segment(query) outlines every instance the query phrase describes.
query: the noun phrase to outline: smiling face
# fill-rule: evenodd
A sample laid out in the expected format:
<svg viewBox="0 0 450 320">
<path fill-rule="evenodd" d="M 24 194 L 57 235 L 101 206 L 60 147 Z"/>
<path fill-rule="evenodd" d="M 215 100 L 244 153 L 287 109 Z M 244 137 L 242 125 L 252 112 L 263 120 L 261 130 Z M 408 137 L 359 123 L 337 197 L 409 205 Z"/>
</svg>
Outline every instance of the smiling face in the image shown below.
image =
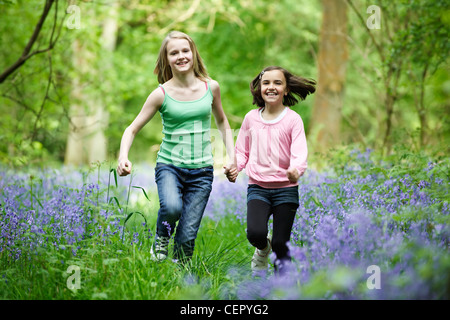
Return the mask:
<svg viewBox="0 0 450 320">
<path fill-rule="evenodd" d="M 283 100 L 284 96 L 288 93 L 286 81 L 284 74 L 281 70 L 272 70 L 270 71 L 265 71 L 261 78 L 261 95 L 266 105 L 277 106 L 283 104 Z"/>
<path fill-rule="evenodd" d="M 170 69 L 171 67 L 173 73 L 178 72 L 185 72 L 191 70 L 193 66 L 193 54 L 188 40 L 184 39 L 171 39 L 167 44 L 167 58 L 169 63 Z"/>
</svg>

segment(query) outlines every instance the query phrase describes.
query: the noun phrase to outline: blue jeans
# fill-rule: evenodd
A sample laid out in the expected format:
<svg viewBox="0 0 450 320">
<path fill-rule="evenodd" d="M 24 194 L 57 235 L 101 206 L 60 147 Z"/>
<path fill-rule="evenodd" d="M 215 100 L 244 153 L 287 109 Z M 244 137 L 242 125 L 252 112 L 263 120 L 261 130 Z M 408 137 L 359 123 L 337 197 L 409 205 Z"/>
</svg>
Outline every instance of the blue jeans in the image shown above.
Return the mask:
<svg viewBox="0 0 450 320">
<path fill-rule="evenodd" d="M 175 233 L 174 258 L 179 259 L 192 256 L 199 227 L 211 192 L 213 179 L 213 166 L 194 169 L 181 168 L 170 164 L 157 163 L 155 170 L 155 178 L 159 196 L 160 208 L 158 212 L 156 237 L 169 237 Z"/>
</svg>

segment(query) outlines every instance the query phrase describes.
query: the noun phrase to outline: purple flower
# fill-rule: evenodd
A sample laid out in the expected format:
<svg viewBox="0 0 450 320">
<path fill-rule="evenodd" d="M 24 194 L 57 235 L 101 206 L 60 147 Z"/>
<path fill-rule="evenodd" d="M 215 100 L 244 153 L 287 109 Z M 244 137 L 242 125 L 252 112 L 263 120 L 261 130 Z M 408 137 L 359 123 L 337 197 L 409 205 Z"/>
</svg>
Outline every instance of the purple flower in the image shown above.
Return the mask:
<svg viewBox="0 0 450 320">
<path fill-rule="evenodd" d="M 170 225 L 167 221 L 163 221 L 162 224 L 166 226 L 169 236 L 171 236 L 172 232 L 172 229 Z"/>
</svg>

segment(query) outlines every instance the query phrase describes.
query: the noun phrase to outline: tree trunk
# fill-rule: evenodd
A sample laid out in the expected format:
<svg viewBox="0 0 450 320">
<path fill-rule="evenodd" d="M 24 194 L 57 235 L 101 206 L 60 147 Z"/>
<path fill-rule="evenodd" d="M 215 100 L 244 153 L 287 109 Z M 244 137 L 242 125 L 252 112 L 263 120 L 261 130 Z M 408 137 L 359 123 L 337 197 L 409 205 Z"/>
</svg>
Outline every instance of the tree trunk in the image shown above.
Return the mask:
<svg viewBox="0 0 450 320">
<path fill-rule="evenodd" d="M 347 38 L 347 5 L 345 0 L 322 0 L 323 14 L 320 36 L 320 45 L 318 59 L 318 67 L 319 71 L 317 88 L 314 107 L 311 122 L 310 136 L 314 143 L 314 147 L 316 151 L 325 151 L 339 142 L 342 111 L 346 73 L 346 64 L 348 59 Z"/>
<path fill-rule="evenodd" d="M 108 159 L 107 139 L 103 133 L 108 124 L 109 115 L 106 107 L 106 103 L 104 97 L 105 93 L 109 94 L 112 89 L 108 79 L 102 79 L 101 75 L 112 67 L 112 52 L 114 51 L 116 42 L 118 25 L 117 20 L 117 2 L 111 4 L 107 19 L 103 22 L 103 30 L 100 41 L 101 45 L 100 59 L 102 59 L 102 66 L 101 74 L 89 78 L 101 80 L 102 84 L 102 88 L 107 88 L 103 93 L 98 90 L 92 90 L 88 93 L 83 91 L 88 84 L 81 82 L 81 78 L 86 74 L 92 73 L 95 68 L 90 66 L 91 61 L 97 57 L 92 57 L 92 53 L 88 52 L 81 45 L 80 40 L 76 40 L 73 47 L 74 55 L 74 63 L 78 72 L 78 76 L 73 83 L 72 98 L 73 104 L 71 105 L 70 116 L 71 121 L 65 156 L 65 164 L 73 165 L 90 164 L 94 162 L 102 162 Z M 100 87 L 99 83 L 91 83 L 92 86 Z"/>
<path fill-rule="evenodd" d="M 392 132 L 392 120 L 394 112 L 394 106 L 397 100 L 398 90 L 398 86 L 401 74 L 402 68 L 402 61 L 398 61 L 398 64 L 392 64 L 389 68 L 386 79 L 385 84 L 385 97 L 386 121 L 386 126 L 385 133 L 383 141 L 383 153 L 389 154 L 391 150 L 392 146 L 391 139 L 390 137 Z"/>
<path fill-rule="evenodd" d="M 81 80 L 82 74 L 85 71 L 87 63 L 84 56 L 86 53 L 82 47 L 79 39 L 76 39 L 73 43 L 72 47 L 74 59 L 74 65 L 77 66 L 77 77 L 72 81 L 71 103 L 69 114 L 70 120 L 70 124 L 65 156 L 65 165 L 79 165 L 87 163 L 87 153 L 85 145 L 85 125 L 86 111 L 84 105 L 88 101 L 84 98 Z"/>
</svg>

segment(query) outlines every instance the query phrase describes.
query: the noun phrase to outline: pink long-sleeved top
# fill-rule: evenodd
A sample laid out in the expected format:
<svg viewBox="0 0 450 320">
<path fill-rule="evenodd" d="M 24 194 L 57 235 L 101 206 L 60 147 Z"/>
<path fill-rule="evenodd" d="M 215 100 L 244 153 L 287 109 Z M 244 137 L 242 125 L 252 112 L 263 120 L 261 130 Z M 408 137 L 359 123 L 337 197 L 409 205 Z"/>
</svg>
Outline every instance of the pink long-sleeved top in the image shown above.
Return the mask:
<svg viewBox="0 0 450 320">
<path fill-rule="evenodd" d="M 249 184 L 256 184 L 265 188 L 281 188 L 294 186 L 298 185 L 298 182 L 292 183 L 287 177 L 286 172 L 289 167 L 295 167 L 299 172 L 301 177 L 307 168 L 307 145 L 302 118 L 294 111 L 287 106 L 283 111 L 276 119 L 269 121 L 264 120 L 261 115 L 262 108 L 252 110 L 246 114 L 240 129 L 236 143 L 237 170 L 241 172 L 244 168 L 249 178 Z"/>
</svg>

